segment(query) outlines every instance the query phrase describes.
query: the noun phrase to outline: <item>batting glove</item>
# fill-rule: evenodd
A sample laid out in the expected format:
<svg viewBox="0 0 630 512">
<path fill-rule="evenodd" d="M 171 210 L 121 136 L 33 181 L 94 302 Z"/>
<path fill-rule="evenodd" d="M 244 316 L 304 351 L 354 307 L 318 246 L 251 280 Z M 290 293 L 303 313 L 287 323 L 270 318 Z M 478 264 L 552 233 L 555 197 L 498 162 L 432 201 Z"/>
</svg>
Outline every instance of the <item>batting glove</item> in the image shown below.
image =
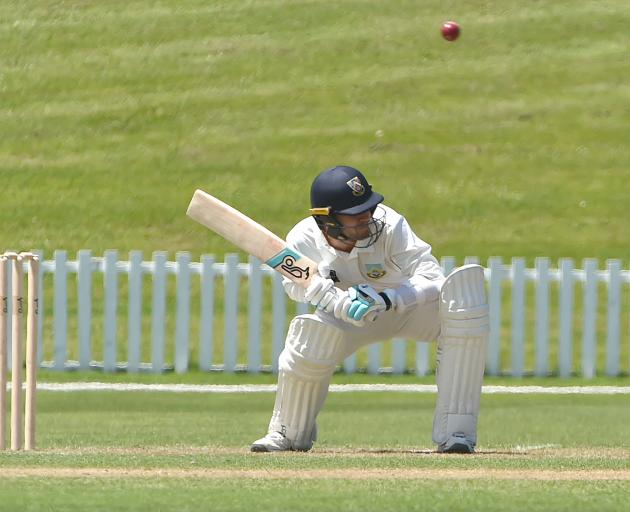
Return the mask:
<svg viewBox="0 0 630 512">
<path fill-rule="evenodd" d="M 349 314 L 349 310 L 353 303 L 348 291 L 342 290 L 336 287 L 331 287 L 326 293 L 319 305 L 318 309 L 325 311 L 341 321 L 349 323 L 358 326 L 363 326 L 364 322 L 361 320 L 354 320 Z"/>
<path fill-rule="evenodd" d="M 362 284 L 353 287 L 348 290 L 349 295 L 352 300 L 352 304 L 348 311 L 348 316 L 357 322 L 365 319 L 375 320 L 378 314 L 391 308 L 392 304 L 390 298 L 385 294 L 376 292 L 370 285 Z"/>
<path fill-rule="evenodd" d="M 324 278 L 317 274 L 314 275 L 310 285 L 306 290 L 304 296 L 304 300 L 319 309 L 326 309 L 327 305 L 336 297 L 334 282 L 330 279 Z"/>
</svg>

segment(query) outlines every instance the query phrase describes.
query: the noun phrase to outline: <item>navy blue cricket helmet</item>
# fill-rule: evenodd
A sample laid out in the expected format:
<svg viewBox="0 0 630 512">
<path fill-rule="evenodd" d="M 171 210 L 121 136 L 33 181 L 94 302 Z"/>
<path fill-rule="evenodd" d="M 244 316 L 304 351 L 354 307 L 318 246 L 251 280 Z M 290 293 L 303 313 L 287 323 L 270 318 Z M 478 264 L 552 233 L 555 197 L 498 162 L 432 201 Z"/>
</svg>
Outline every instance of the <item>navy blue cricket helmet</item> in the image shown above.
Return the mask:
<svg viewBox="0 0 630 512">
<path fill-rule="evenodd" d="M 364 175 L 357 169 L 347 166 L 336 166 L 321 173 L 316 177 L 311 187 L 311 209 L 329 208 L 329 214 L 335 214 L 356 215 L 372 209 L 385 199 L 382 195 L 372 190 Z"/>
<path fill-rule="evenodd" d="M 357 240 L 351 238 L 344 234 L 343 226 L 334 216 L 338 214 L 349 215 L 357 215 L 367 211 L 374 212 L 379 204 L 385 199 L 382 195 L 374 191 L 363 174 L 357 169 L 347 166 L 337 166 L 326 170 L 319 174 L 312 183 L 310 195 L 311 203 L 310 211 L 322 231 L 333 238 L 356 244 Z M 383 222 L 373 218 L 369 223 L 372 234 L 363 244 L 355 245 L 359 247 L 366 247 L 376 242 L 383 229 Z"/>
</svg>

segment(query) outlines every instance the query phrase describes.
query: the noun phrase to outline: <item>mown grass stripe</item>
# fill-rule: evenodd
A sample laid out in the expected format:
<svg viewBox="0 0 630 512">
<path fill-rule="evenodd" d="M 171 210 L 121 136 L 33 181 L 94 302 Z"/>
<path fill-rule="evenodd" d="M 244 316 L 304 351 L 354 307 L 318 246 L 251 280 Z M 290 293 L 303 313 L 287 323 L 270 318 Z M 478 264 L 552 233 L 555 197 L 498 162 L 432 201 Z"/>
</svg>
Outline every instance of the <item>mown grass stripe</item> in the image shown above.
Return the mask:
<svg viewBox="0 0 630 512">
<path fill-rule="evenodd" d="M 70 392 L 85 391 L 105 391 L 128 392 L 133 391 L 179 393 L 213 393 L 217 394 L 250 393 L 270 393 L 276 391 L 276 385 L 270 384 L 228 385 L 165 384 L 119 383 L 93 382 L 76 382 L 72 383 L 38 383 L 38 391 Z M 483 394 L 551 394 L 555 395 L 574 394 L 601 394 L 605 395 L 630 394 L 630 386 L 508 386 L 491 385 L 483 387 Z M 336 393 L 361 392 L 397 392 L 420 393 L 436 393 L 438 388 L 434 385 L 410 384 L 334 384 L 330 386 L 330 391 Z"/>
<path fill-rule="evenodd" d="M 378 468 L 320 469 L 297 470 L 293 469 L 185 469 L 163 468 L 138 469 L 134 468 L 51 468 L 17 467 L 1 469 L 0 474 L 6 478 L 39 478 L 43 477 L 60 478 L 163 478 L 236 479 L 301 479 L 388 480 L 440 479 L 473 480 L 530 480 L 559 481 L 630 480 L 630 470 L 536 470 L 520 469 L 516 470 L 496 469 L 428 469 L 422 468 L 382 469 Z"/>
</svg>

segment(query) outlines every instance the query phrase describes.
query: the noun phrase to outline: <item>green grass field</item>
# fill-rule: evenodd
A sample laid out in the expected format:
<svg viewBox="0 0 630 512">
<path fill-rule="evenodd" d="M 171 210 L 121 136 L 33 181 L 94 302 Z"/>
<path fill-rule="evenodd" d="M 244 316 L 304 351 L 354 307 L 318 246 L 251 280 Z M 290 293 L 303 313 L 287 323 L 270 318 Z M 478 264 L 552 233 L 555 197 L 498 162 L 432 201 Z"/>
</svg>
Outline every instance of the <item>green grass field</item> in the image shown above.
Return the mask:
<svg viewBox="0 0 630 512">
<path fill-rule="evenodd" d="M 263 433 L 273 404 L 273 394 L 200 395 L 196 394 L 86 392 L 66 393 L 41 392 L 38 453 L 0 453 L 0 510 L 251 510 L 254 505 L 257 510 L 523 510 L 623 510 L 630 495 L 630 448 L 627 442 L 627 426 L 630 420 L 627 396 L 483 395 L 479 453 L 473 456 L 445 456 L 434 453 L 430 438 L 434 395 L 406 393 L 332 393 L 320 418 L 320 439 L 311 453 L 252 454 L 247 451 L 249 443 Z"/>
<path fill-rule="evenodd" d="M 223 253 L 234 248 L 188 220 L 183 213 L 195 187 L 210 190 L 282 235 L 306 213 L 309 186 L 316 172 L 341 162 L 362 168 L 389 204 L 407 215 L 415 229 L 434 246 L 436 255 L 523 256 L 629 258 L 625 183 L 629 178 L 630 157 L 625 128 L 630 120 L 627 47 L 628 14 L 625 0 L 562 0 L 524 3 L 513 0 L 456 1 L 363 0 L 291 2 L 284 0 L 245 2 L 185 0 L 179 2 L 150 0 L 94 2 L 4 1 L 5 15 L 0 23 L 0 178 L 4 191 L 0 219 L 6 247 L 77 250 L 132 249 Z M 448 44 L 438 35 L 441 21 L 455 17 L 464 27 L 460 41 Z"/>
<path fill-rule="evenodd" d="M 341 162 L 362 168 L 389 204 L 407 215 L 416 231 L 433 245 L 436 256 L 479 256 L 526 257 L 531 268 L 535 256 L 572 257 L 578 266 L 584 257 L 611 258 L 630 259 L 626 233 L 626 189 L 630 160 L 625 128 L 630 120 L 626 29 L 629 19 L 624 0 L 561 0 L 523 4 L 512 0 L 457 2 L 366 1 L 258 1 L 254 2 L 160 1 L 42 1 L 5 2 L 7 14 L 0 22 L 0 181 L 3 185 L 0 237 L 1 249 L 40 248 L 49 259 L 55 249 L 67 249 L 71 260 L 79 249 L 90 248 L 95 256 L 112 247 L 126 260 L 129 249 L 142 249 L 147 260 L 155 250 L 191 251 L 195 260 L 202 253 L 214 253 L 218 261 L 235 248 L 185 217 L 184 212 L 193 190 L 202 186 L 283 235 L 306 213 L 309 186 L 316 172 Z M 438 35 L 441 21 L 455 17 L 463 26 L 462 39 L 448 44 Z M 52 276 L 47 277 L 45 356 L 52 354 Z M 102 339 L 101 277 L 95 278 L 94 339 Z M 628 336 L 628 294 L 624 292 L 621 324 L 623 337 Z M 606 338 L 604 300 L 600 300 L 599 340 Z M 76 315 L 71 302 L 69 330 L 76 333 Z M 119 318 L 120 340 L 126 335 L 125 311 Z M 624 344 L 622 371 L 628 372 L 628 345 Z M 575 316 L 575 339 L 580 339 L 582 318 Z M 216 344 L 215 360 L 222 359 L 221 343 Z M 222 318 L 219 308 L 216 328 L 220 336 Z M 508 341 L 510 324 L 506 321 L 502 331 Z M 150 318 L 146 313 L 143 326 L 148 333 Z M 576 369 L 580 358 L 579 346 L 574 353 Z M 71 339 L 70 358 L 78 357 Z M 530 343 L 527 367 L 534 361 Z M 190 339 L 197 339 L 196 321 Z M 266 315 L 264 333 L 271 332 Z M 550 336 L 558 338 L 555 322 Z"/>
<path fill-rule="evenodd" d="M 484 1 L 272 0 L 241 1 L 169 0 L 96 1 L 5 0 L 0 19 L 0 248 L 44 250 L 47 259 L 57 249 L 121 252 L 165 250 L 215 254 L 218 260 L 235 248 L 185 218 L 184 212 L 195 187 L 209 190 L 283 236 L 306 213 L 310 183 L 317 172 L 342 162 L 362 169 L 389 205 L 404 213 L 437 256 L 526 257 L 530 268 L 536 256 L 583 258 L 629 258 L 626 185 L 630 172 L 627 30 L 630 17 L 625 0 Z M 227 395 L 41 392 L 36 453 L 0 453 L 0 511 L 81 510 L 498 510 L 626 510 L 630 494 L 629 398 L 625 395 L 483 395 L 478 455 L 445 457 L 431 452 L 430 433 L 434 396 L 410 394 L 332 394 L 320 419 L 321 437 L 313 453 L 261 456 L 247 453 L 248 444 L 264 433 L 274 395 Z M 116 375 L 42 372 L 44 381 L 98 380 L 156 382 L 271 383 L 275 377 L 207 374 Z M 439 37 L 439 24 L 449 18 L 462 23 L 461 40 L 449 44 Z M 344 382 L 433 382 L 428 378 L 336 376 Z M 523 379 L 516 383 L 556 385 L 555 379 Z M 95 307 L 95 338 L 99 337 L 103 313 Z M 596 384 L 627 385 L 625 378 L 595 380 Z M 628 370 L 628 344 L 624 342 L 622 369 Z M 622 334 L 627 339 L 626 293 Z M 560 384 L 584 384 L 578 378 Z"/>
</svg>

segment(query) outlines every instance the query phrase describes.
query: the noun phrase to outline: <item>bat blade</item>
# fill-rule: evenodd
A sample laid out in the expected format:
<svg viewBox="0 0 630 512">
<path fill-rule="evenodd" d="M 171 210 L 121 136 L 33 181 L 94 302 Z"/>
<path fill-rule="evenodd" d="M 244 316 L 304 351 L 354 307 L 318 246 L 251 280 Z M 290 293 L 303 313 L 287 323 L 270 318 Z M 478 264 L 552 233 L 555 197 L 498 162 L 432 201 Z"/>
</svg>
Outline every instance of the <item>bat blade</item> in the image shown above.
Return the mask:
<svg viewBox="0 0 630 512">
<path fill-rule="evenodd" d="M 241 249 L 263 261 L 276 270 L 298 284 L 307 287 L 317 268 L 316 263 L 287 246 L 286 242 L 266 228 L 234 208 L 213 196 L 201 190 L 196 190 L 187 209 L 187 215 L 194 220 L 218 234 Z"/>
</svg>

